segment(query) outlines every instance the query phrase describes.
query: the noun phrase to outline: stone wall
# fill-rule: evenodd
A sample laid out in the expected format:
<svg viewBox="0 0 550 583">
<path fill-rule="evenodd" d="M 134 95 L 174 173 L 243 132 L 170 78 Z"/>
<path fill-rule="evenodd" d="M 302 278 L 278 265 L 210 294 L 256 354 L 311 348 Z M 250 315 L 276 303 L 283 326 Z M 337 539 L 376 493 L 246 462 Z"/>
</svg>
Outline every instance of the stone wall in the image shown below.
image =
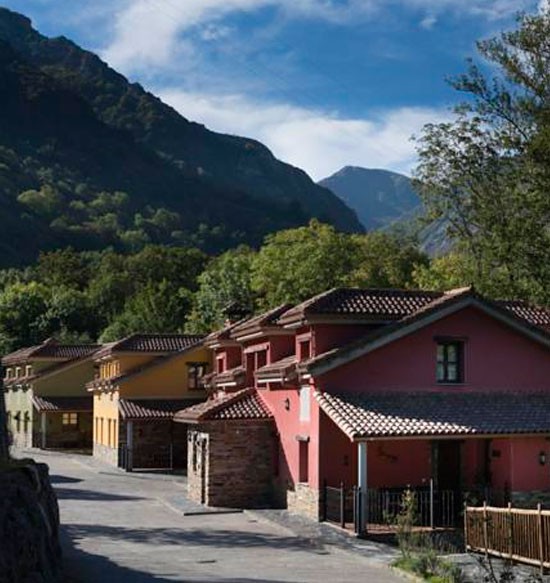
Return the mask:
<svg viewBox="0 0 550 583">
<path fill-rule="evenodd" d="M 3 386 L 0 385 L 1 394 L 0 395 L 0 463 L 8 459 L 9 451 L 9 443 L 8 439 L 7 426 L 7 417 L 5 404 L 4 391 Z"/>
<path fill-rule="evenodd" d="M 118 448 L 114 448 L 101 444 L 94 442 L 93 447 L 93 456 L 102 461 L 109 464 L 114 466 L 118 466 L 118 462 L 119 452 Z"/>
<path fill-rule="evenodd" d="M 59 541 L 59 514 L 57 500 L 49 481 L 48 470 L 46 464 L 35 464 L 30 461 L 26 463 L 18 462 L 14 468 L 7 464 L 0 470 L 0 583 L 53 583 L 60 580 L 61 564 L 61 551 Z"/>
<path fill-rule="evenodd" d="M 288 488 L 286 498 L 288 511 L 294 513 L 302 515 L 317 521 L 320 516 L 320 500 L 319 491 L 312 488 L 306 484 L 298 483 Z"/>
<path fill-rule="evenodd" d="M 513 506 L 521 508 L 530 508 L 532 509 L 536 508 L 538 503 L 542 504 L 544 508 L 550 508 L 550 491 L 533 490 L 535 491 L 523 492 L 511 492 L 510 497 Z"/>
<path fill-rule="evenodd" d="M 190 498 L 199 502 L 203 501 L 209 506 L 247 508 L 271 506 L 272 488 L 274 439 L 272 422 L 271 421 L 221 421 L 204 423 L 189 429 L 188 492 Z"/>
</svg>

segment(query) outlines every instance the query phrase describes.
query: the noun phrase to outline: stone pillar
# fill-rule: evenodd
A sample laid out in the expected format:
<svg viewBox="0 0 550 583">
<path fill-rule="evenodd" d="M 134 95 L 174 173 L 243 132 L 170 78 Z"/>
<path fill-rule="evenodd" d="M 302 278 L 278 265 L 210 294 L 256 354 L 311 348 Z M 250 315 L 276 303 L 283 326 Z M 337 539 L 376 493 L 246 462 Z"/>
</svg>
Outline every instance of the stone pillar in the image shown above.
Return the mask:
<svg viewBox="0 0 550 583">
<path fill-rule="evenodd" d="M 127 453 L 126 466 L 125 470 L 130 471 L 133 469 L 133 421 L 129 420 L 126 424 L 126 451 Z"/>
<path fill-rule="evenodd" d="M 41 448 L 45 450 L 47 443 L 47 416 L 45 412 L 41 412 Z"/>
<path fill-rule="evenodd" d="M 366 534 L 368 519 L 368 491 L 367 468 L 368 455 L 367 442 L 358 442 L 358 487 L 360 490 L 360 504 L 359 527 L 358 535 L 362 535 Z"/>
<path fill-rule="evenodd" d="M 4 388 L 2 386 L 1 390 L 0 401 L 0 461 L 4 461 L 8 459 L 9 455 L 8 430 L 7 425 L 7 416 L 6 412 L 4 392 Z"/>
</svg>

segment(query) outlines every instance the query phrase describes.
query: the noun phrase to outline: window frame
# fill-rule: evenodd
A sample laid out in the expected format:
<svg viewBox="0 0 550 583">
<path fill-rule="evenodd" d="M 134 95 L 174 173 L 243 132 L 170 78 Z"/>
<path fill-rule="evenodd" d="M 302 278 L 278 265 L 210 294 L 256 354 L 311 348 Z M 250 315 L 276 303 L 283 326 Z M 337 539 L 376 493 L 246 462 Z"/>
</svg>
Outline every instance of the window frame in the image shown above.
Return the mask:
<svg viewBox="0 0 550 583">
<path fill-rule="evenodd" d="M 440 385 L 457 385 L 464 384 L 465 371 L 464 362 L 464 347 L 465 343 L 464 339 L 454 338 L 436 338 L 436 382 Z M 456 366 L 456 377 L 452 378 L 449 373 L 451 367 Z M 449 352 L 450 348 L 454 348 L 456 356 L 454 360 L 450 358 Z M 444 354 L 442 360 L 440 357 L 440 348 Z M 444 374 L 440 377 L 440 365 Z"/>
<path fill-rule="evenodd" d="M 62 428 L 65 431 L 77 430 L 79 427 L 79 414 L 76 412 L 63 412 L 61 420 Z M 74 418 L 74 423 L 73 421 Z"/>
<path fill-rule="evenodd" d="M 204 376 L 208 374 L 208 367 L 209 363 L 206 361 L 199 361 L 195 362 L 187 362 L 187 385 L 189 390 L 201 390 L 202 388 L 200 381 Z"/>
</svg>

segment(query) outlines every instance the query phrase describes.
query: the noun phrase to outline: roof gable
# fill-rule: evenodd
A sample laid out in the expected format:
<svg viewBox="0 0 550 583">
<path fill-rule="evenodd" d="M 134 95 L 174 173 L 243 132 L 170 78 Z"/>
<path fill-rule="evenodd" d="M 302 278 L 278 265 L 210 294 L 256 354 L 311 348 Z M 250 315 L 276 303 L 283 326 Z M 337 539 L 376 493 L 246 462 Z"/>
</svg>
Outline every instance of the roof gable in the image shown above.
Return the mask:
<svg viewBox="0 0 550 583">
<path fill-rule="evenodd" d="M 62 344 L 51 338 L 49 338 L 41 344 L 29 347 L 22 348 L 7 355 L 2 358 L 2 366 L 8 366 L 32 360 L 71 360 L 89 356 L 102 347 L 100 345 L 92 344 Z"/>
<path fill-rule="evenodd" d="M 118 341 L 106 344 L 97 356 L 102 357 L 117 353 L 156 353 L 160 354 L 178 352 L 200 343 L 204 340 L 204 335 L 178 334 L 134 334 Z"/>
<path fill-rule="evenodd" d="M 493 302 L 479 295 L 472 288 L 463 288 L 448 292 L 411 314 L 392 324 L 374 331 L 346 346 L 334 349 L 312 359 L 303 365 L 311 374 L 316 375 L 322 374 L 345 364 L 427 326 L 439 320 L 473 305 L 489 316 L 518 332 L 545 346 L 550 348 L 550 333 L 538 326 L 533 324 L 519 316 L 502 302 Z"/>
<path fill-rule="evenodd" d="M 362 288 L 334 288 L 307 300 L 285 312 L 279 319 L 280 325 L 291 326 L 301 325 L 311 320 L 337 316 L 340 320 L 348 318 L 379 322 L 389 322 L 398 320 L 412 313 L 442 296 L 443 292 L 416 290 Z"/>
</svg>

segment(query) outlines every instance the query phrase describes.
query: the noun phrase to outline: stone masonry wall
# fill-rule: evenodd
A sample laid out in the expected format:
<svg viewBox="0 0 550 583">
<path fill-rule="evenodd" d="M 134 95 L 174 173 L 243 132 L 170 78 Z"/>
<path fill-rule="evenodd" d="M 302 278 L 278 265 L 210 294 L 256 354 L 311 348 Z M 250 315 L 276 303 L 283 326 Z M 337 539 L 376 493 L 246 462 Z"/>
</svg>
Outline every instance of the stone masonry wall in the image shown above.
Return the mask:
<svg viewBox="0 0 550 583">
<path fill-rule="evenodd" d="M 203 476 L 204 476 L 205 503 L 210 506 L 246 508 L 270 506 L 272 495 L 273 456 L 274 441 L 272 421 L 218 421 L 199 425 L 190 430 L 190 452 L 188 466 L 188 485 L 190 498 L 200 502 Z M 204 458 L 201 454 L 201 440 L 205 441 Z"/>
<path fill-rule="evenodd" d="M 312 488 L 306 484 L 298 483 L 291 487 L 288 488 L 286 497 L 287 501 L 287 508 L 289 512 L 299 514 L 315 520 L 319 520 L 320 514 L 320 500 L 319 491 Z"/>
<path fill-rule="evenodd" d="M 29 461 L 25 463 L 19 461 L 16 466 L 5 465 L 0 471 L 0 583 L 53 583 L 60 581 L 61 563 L 61 551 L 59 541 L 59 514 L 57 500 L 49 481 L 48 468 L 45 464 L 36 464 Z"/>
<path fill-rule="evenodd" d="M 118 458 L 119 452 L 118 448 L 114 448 L 97 443 L 94 442 L 93 447 L 93 456 L 102 461 L 114 466 L 118 466 Z"/>
</svg>

